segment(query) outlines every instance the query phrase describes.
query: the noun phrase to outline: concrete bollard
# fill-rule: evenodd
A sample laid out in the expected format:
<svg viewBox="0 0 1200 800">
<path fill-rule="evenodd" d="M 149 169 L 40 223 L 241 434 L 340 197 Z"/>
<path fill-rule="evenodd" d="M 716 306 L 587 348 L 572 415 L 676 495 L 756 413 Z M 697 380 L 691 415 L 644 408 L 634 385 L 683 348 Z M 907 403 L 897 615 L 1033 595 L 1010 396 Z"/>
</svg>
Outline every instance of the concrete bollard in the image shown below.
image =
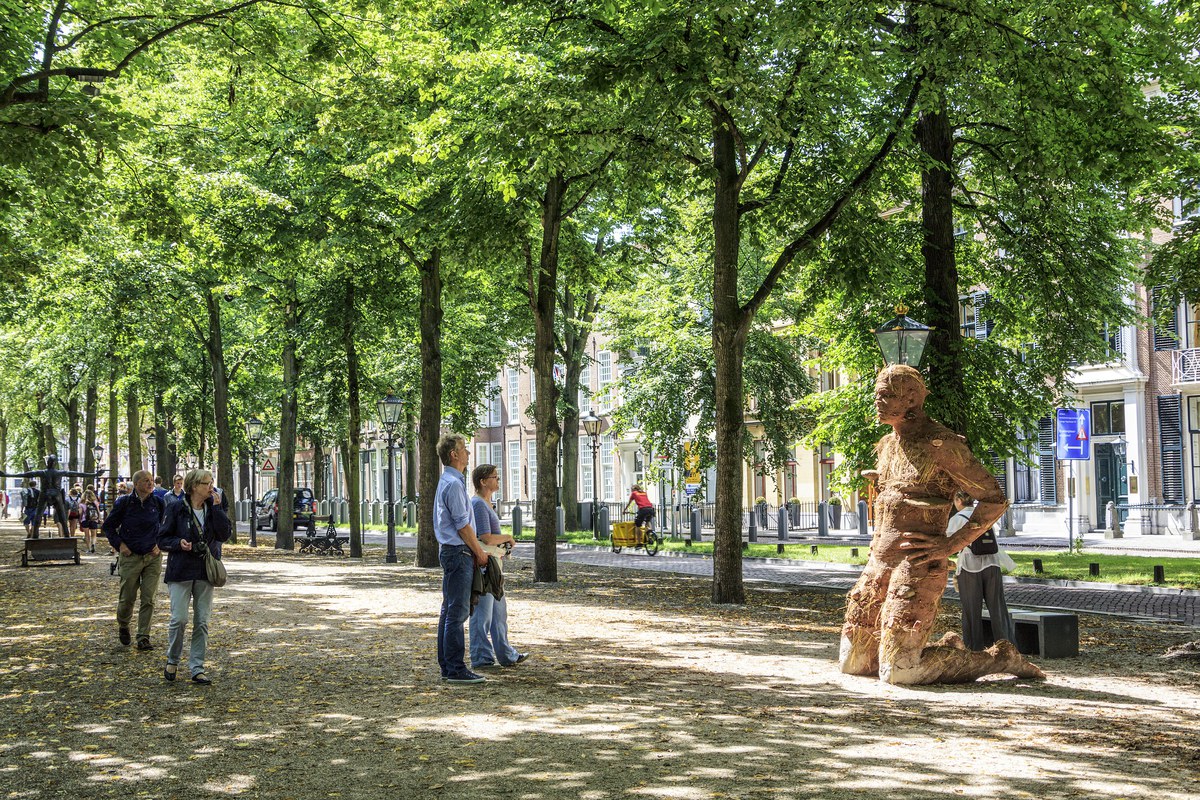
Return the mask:
<svg viewBox="0 0 1200 800">
<path fill-rule="evenodd" d="M 818 537 L 827 537 L 829 533 L 828 504 L 824 501 L 818 502 L 817 527 L 817 533 Z"/>
<path fill-rule="evenodd" d="M 1200 531 L 1198 531 L 1197 516 L 1197 507 L 1194 502 L 1190 502 L 1187 506 L 1185 515 L 1184 526 L 1181 533 L 1183 539 L 1192 541 L 1200 539 Z"/>
<path fill-rule="evenodd" d="M 523 514 L 523 508 L 519 505 L 515 505 L 512 511 L 511 519 L 512 531 L 511 535 L 515 538 L 519 538 L 522 532 Z"/>
<path fill-rule="evenodd" d="M 868 536 L 868 503 L 864 500 L 858 501 L 858 530 L 860 536 Z"/>
<path fill-rule="evenodd" d="M 556 507 L 556 537 L 561 540 L 565 540 L 565 510 L 563 506 L 560 505 Z"/>
<path fill-rule="evenodd" d="M 780 508 L 777 514 L 777 525 L 778 539 L 781 541 L 786 541 L 788 537 L 788 512 L 786 508 Z"/>
<path fill-rule="evenodd" d="M 599 526 L 599 539 L 604 540 L 611 539 L 611 531 L 609 515 L 609 510 L 607 505 L 601 505 L 599 509 L 599 514 L 598 518 Z"/>
<path fill-rule="evenodd" d="M 693 509 L 691 514 L 690 537 L 691 542 L 700 543 L 702 536 L 702 512 L 698 509 Z"/>
<path fill-rule="evenodd" d="M 1106 505 L 1106 520 L 1105 539 L 1118 539 L 1123 538 L 1123 534 L 1120 523 L 1119 513 L 1114 502 L 1110 500 Z"/>
<path fill-rule="evenodd" d="M 758 520 L 757 508 L 751 512 L 749 520 L 748 540 L 752 543 L 756 543 L 758 538 L 758 528 L 757 524 Z"/>
</svg>

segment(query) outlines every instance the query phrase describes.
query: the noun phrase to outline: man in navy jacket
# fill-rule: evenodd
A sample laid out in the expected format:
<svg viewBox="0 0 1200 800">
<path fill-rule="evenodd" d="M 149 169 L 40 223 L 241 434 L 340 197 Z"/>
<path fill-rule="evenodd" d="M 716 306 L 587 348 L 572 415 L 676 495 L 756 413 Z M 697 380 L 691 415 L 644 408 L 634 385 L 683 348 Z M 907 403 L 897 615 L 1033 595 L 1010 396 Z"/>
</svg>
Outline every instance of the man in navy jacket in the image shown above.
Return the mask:
<svg viewBox="0 0 1200 800">
<path fill-rule="evenodd" d="M 157 533 L 164 514 L 165 502 L 153 493 L 154 485 L 152 474 L 144 469 L 133 474 L 134 492 L 118 498 L 103 525 L 103 530 L 113 548 L 118 550 L 120 584 L 117 611 L 118 635 L 122 645 L 129 645 L 131 641 L 129 629 L 135 600 L 140 596 L 137 631 L 137 648 L 142 651 L 152 649 L 149 635 L 150 623 L 154 608 L 156 591 L 162 572 L 162 555 L 157 545 Z"/>
</svg>

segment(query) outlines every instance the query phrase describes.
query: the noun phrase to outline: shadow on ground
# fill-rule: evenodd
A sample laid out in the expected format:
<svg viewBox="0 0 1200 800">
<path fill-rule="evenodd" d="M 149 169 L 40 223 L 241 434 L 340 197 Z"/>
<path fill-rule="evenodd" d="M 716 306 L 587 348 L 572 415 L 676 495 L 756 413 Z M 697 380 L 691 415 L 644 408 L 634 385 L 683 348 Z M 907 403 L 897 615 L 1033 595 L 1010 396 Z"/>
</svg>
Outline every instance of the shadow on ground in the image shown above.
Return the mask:
<svg viewBox="0 0 1200 800">
<path fill-rule="evenodd" d="M 87 557 L 81 567 L 20 569 L 15 527 L 0 527 L 0 782 L 9 797 L 483 798 L 750 797 L 794 798 L 1089 797 L 1195 798 L 1200 754 L 1194 735 L 1200 714 L 1196 669 L 1156 657 L 1179 636 L 1170 628 L 1083 617 L 1083 658 L 1043 663 L 1052 678 L 1045 684 L 1001 678 L 961 687 L 900 688 L 839 674 L 835 666 L 842 597 L 785 590 L 752 590 L 746 607 L 713 607 L 707 580 L 560 565 L 560 583 L 533 586 L 528 562 L 508 571 L 513 640 L 536 655 L 518 667 L 494 671 L 484 687 L 449 687 L 439 682 L 434 655 L 440 573 L 382 563 L 378 551 L 357 563 L 230 547 L 231 584 L 217 594 L 208 661 L 217 684 L 206 688 L 161 679 L 167 598 L 161 591 L 154 632 L 160 650 L 141 654 L 118 645 L 111 613 L 117 587 L 105 557 Z"/>
</svg>

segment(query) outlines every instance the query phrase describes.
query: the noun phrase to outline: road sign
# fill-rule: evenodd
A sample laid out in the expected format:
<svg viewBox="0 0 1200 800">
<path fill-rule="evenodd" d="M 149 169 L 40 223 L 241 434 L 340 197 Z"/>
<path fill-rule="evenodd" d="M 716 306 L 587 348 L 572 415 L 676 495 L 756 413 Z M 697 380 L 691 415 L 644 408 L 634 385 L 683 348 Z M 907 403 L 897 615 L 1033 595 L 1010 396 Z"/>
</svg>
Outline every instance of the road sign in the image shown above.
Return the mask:
<svg viewBox="0 0 1200 800">
<path fill-rule="evenodd" d="M 266 457 L 259 471 L 260 474 L 265 475 L 273 475 L 277 471 L 273 461 L 268 457 Z"/>
<path fill-rule="evenodd" d="M 1086 409 L 1056 409 L 1057 458 L 1064 460 L 1088 460 L 1090 456 L 1090 411 Z"/>
<path fill-rule="evenodd" d="M 685 483 L 685 492 L 686 496 L 690 498 L 696 495 L 701 487 L 699 483 L 690 483 Z"/>
</svg>

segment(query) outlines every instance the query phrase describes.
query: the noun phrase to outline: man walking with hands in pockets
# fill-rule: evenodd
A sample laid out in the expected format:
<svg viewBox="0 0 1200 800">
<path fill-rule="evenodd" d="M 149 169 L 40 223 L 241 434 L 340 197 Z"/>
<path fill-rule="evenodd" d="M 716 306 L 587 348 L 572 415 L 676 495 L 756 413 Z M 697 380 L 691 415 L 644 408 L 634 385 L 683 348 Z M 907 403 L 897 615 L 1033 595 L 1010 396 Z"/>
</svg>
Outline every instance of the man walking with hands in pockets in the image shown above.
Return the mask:
<svg viewBox="0 0 1200 800">
<path fill-rule="evenodd" d="M 466 668 L 464 625 L 471 612 L 470 598 L 475 567 L 487 564 L 487 556 L 478 541 L 471 524 L 464 472 L 470 458 L 464 437 L 455 433 L 441 436 L 436 450 L 444 468 L 434 496 L 434 528 L 439 547 L 439 559 L 444 572 L 442 589 L 443 597 L 438 624 L 438 660 L 442 679 L 451 684 L 472 684 L 486 682 L 485 678 Z"/>
</svg>

